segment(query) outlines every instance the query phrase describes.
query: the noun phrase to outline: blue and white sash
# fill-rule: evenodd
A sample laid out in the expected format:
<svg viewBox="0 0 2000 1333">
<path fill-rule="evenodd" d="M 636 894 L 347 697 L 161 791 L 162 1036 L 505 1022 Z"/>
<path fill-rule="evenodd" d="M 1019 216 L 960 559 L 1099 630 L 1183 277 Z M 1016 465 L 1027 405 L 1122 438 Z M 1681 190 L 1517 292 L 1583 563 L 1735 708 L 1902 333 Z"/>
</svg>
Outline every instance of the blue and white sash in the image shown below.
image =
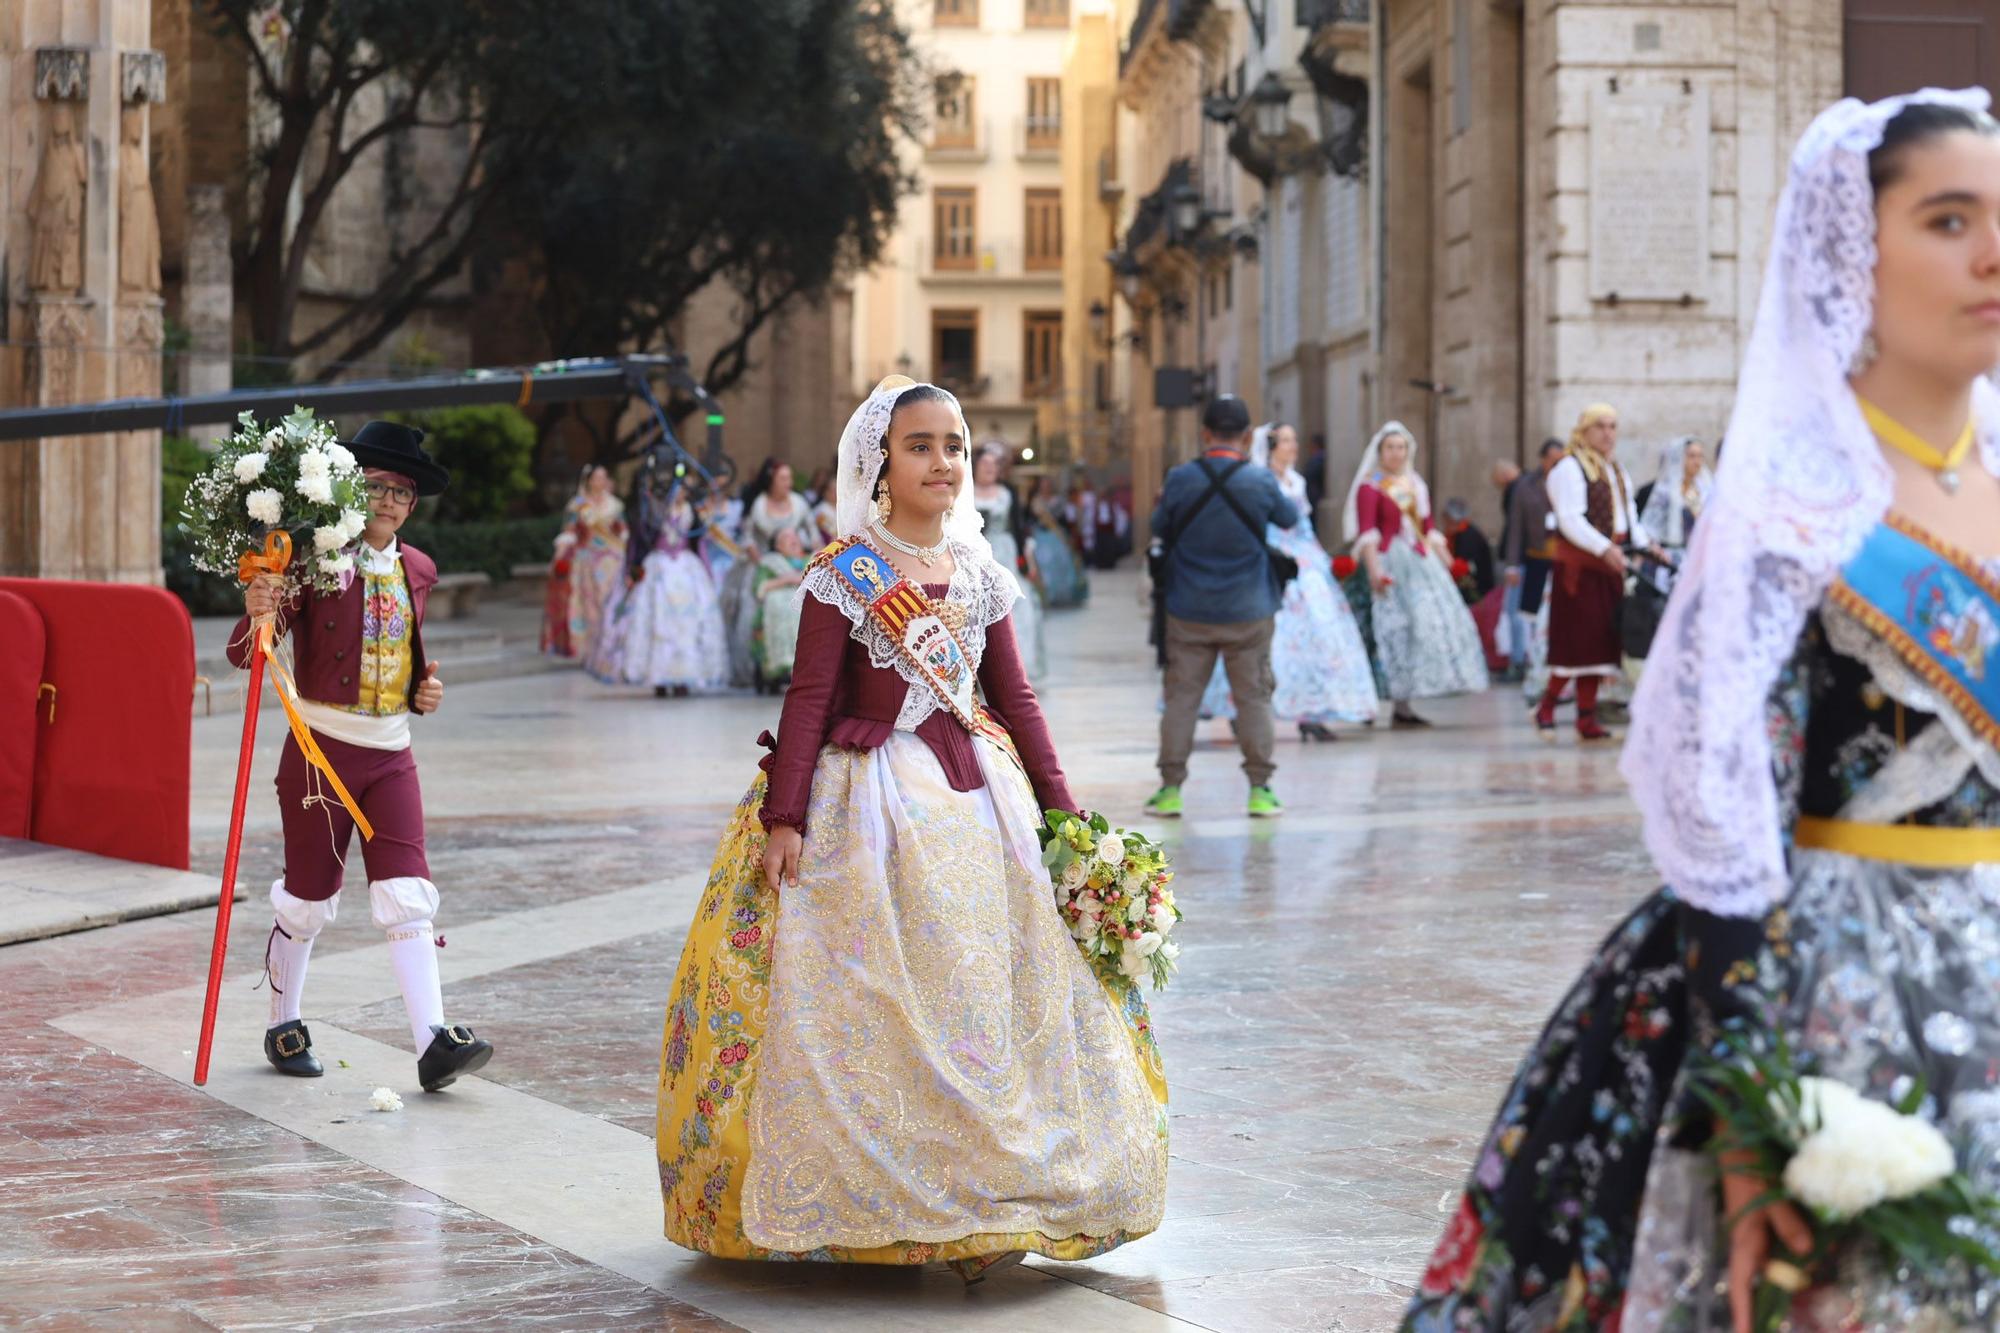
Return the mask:
<svg viewBox="0 0 2000 1333">
<path fill-rule="evenodd" d="M 1000 730 L 986 716 L 975 698 L 976 671 L 957 639 L 922 589 L 901 575 L 890 560 L 864 540 L 853 537 L 835 542 L 814 557 L 814 564 L 827 564 L 839 574 L 844 587 L 967 731 L 982 735 Z"/>
<path fill-rule="evenodd" d="M 1915 525 L 1892 513 L 1869 534 L 1858 552 L 1841 571 L 1830 592 L 1833 601 L 1867 627 L 1960 714 L 1977 735 L 1990 744 L 2000 745 L 2000 636 L 2000 586 L 1971 555 L 1943 544 Z"/>
</svg>

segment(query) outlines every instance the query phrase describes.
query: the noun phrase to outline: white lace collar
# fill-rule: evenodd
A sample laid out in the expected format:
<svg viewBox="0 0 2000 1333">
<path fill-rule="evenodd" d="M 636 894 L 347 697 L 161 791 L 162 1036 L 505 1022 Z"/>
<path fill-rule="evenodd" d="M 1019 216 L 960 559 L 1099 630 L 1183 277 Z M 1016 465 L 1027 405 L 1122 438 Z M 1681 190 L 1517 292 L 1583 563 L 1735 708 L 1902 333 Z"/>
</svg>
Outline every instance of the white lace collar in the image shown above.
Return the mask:
<svg viewBox="0 0 2000 1333">
<path fill-rule="evenodd" d="M 1006 617 L 1021 591 L 1015 577 L 998 562 L 984 546 L 949 537 L 948 542 L 955 566 L 943 601 L 965 608 L 966 624 L 954 633 L 976 672 L 983 660 L 988 628 Z M 895 670 L 910 686 L 896 722 L 896 730 L 911 731 L 943 706 L 916 668 L 907 661 L 887 634 L 848 591 L 842 577 L 830 564 L 816 563 L 808 570 L 800 586 L 799 597 L 809 596 L 842 612 L 851 623 L 850 638 L 868 647 L 871 667 Z"/>
</svg>

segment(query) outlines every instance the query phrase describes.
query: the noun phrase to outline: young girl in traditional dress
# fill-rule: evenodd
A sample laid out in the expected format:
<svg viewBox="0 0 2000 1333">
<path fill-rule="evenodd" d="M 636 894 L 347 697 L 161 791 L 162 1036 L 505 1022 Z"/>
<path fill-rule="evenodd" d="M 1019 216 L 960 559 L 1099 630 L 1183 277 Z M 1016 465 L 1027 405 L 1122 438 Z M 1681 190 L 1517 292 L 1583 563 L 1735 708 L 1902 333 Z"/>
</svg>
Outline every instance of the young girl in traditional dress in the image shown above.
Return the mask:
<svg viewBox="0 0 2000 1333">
<path fill-rule="evenodd" d="M 1453 579 L 1446 536 L 1434 525 L 1428 487 L 1415 468 L 1414 437 L 1400 422 L 1385 424 L 1369 443 L 1342 512 L 1344 536 L 1366 573 L 1372 595 L 1371 622 L 1377 665 L 1398 726 L 1428 725 L 1411 707 L 1412 700 L 1485 690 L 1488 676 L 1477 627 Z"/>
<path fill-rule="evenodd" d="M 610 472 L 599 464 L 586 469 L 583 486 L 566 511 L 567 526 L 577 537 L 570 556 L 569 645 L 572 654 L 589 659 L 607 608 L 624 584 L 628 534 L 623 504 L 613 492 Z"/>
<path fill-rule="evenodd" d="M 1027 1251 L 1070 1260 L 1093 1256 L 1156 1228 L 1162 1215 L 1166 1170 L 1165 1085 L 1143 998 L 1133 985 L 1102 982 L 1085 962 L 1055 908 L 1036 833 L 1044 809 L 1077 809 L 1022 663 L 1010 618 L 1019 585 L 988 553 L 969 494 L 965 423 L 950 393 L 894 376 L 857 408 L 840 442 L 837 540 L 807 570 L 795 672 L 774 751 L 724 835 L 673 984 L 664 1039 L 657 1143 L 669 1238 L 722 1257 L 908 1264 L 950 1260 L 970 1282 Z"/>
<path fill-rule="evenodd" d="M 724 623 L 719 599 L 707 564 L 692 547 L 700 523 L 685 491 L 677 488 L 668 500 L 642 494 L 641 530 L 633 546 L 646 550 L 628 587 L 613 595 L 596 646 L 585 664 L 605 684 L 651 685 L 659 696 L 719 688 L 727 682 L 728 665 Z"/>
<path fill-rule="evenodd" d="M 2000 395 L 1986 376 L 2000 360 L 2000 128 L 1985 114 L 1986 92 L 1926 93 L 1872 104 L 1844 100 L 1817 118 L 1794 153 L 1722 466 L 1639 685 L 1623 767 L 1642 814 L 1647 845 L 1668 884 L 1614 931 L 1526 1057 L 1403 1327 L 1530 1333 L 1604 1328 L 1751 1333 L 1753 1293 L 1771 1257 L 1812 1253 L 1809 1221 L 1771 1191 L 1689 1088 L 1690 1071 L 1782 1037 L 1814 1073 L 1884 1102 L 1922 1085 L 1921 1114 L 1947 1133 L 1978 1188 L 2000 1190 L 2000 854 L 2000 698 L 1984 660 L 2000 633 Z M 1819 1264 L 1786 1325 L 1802 1333 L 1857 1329 L 1990 1330 L 2000 1302 L 2000 1277 L 1963 1265 L 1919 1272 L 1851 1251 Z"/>
</svg>

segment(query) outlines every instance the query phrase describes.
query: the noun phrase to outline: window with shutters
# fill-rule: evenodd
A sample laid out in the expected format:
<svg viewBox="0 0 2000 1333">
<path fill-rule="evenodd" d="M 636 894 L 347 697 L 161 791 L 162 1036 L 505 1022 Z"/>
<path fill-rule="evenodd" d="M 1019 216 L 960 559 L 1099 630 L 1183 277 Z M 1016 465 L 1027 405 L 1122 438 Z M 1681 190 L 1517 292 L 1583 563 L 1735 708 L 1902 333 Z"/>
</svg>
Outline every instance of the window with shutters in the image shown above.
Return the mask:
<svg viewBox="0 0 2000 1333">
<path fill-rule="evenodd" d="M 1026 311 L 1024 317 L 1023 392 L 1029 398 L 1052 396 L 1060 391 L 1062 355 L 1062 313 L 1058 311 Z"/>
<path fill-rule="evenodd" d="M 940 27 L 977 27 L 979 23 L 979 0 L 934 0 L 934 25 Z"/>
<path fill-rule="evenodd" d="M 955 73 L 938 76 L 935 85 L 935 117 L 933 126 L 932 145 L 939 148 L 975 148 L 974 103 L 975 82 L 972 76 Z"/>
<path fill-rule="evenodd" d="M 1063 28 L 1069 26 L 1069 0 L 1025 0 L 1025 21 L 1027 27 L 1050 27 Z"/>
<path fill-rule="evenodd" d="M 1025 197 L 1025 267 L 1030 270 L 1060 269 L 1062 261 L 1062 215 L 1060 190 L 1053 188 L 1029 188 Z"/>
<path fill-rule="evenodd" d="M 1061 119 L 1061 81 L 1059 77 L 1031 77 L 1027 81 L 1026 147 L 1030 149 L 1057 149 L 1060 145 Z"/>
<path fill-rule="evenodd" d="M 945 385 L 967 383 L 975 378 L 978 366 L 979 315 L 975 309 L 939 309 L 932 312 L 932 373 L 936 382 Z"/>
<path fill-rule="evenodd" d="M 970 187 L 939 187 L 934 190 L 934 262 L 937 269 L 973 269 L 976 265 L 975 190 Z"/>
</svg>

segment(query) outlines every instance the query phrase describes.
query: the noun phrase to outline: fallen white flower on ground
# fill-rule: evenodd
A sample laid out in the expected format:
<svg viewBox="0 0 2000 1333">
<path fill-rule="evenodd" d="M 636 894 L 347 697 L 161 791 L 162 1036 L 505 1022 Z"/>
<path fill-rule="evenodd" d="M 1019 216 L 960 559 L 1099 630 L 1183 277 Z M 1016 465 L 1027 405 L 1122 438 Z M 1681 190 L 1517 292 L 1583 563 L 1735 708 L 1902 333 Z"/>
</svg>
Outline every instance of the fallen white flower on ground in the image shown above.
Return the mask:
<svg viewBox="0 0 2000 1333">
<path fill-rule="evenodd" d="M 380 1112 L 392 1112 L 402 1110 L 404 1105 L 402 1099 L 393 1089 L 386 1087 L 379 1087 L 372 1093 L 371 1104 L 373 1109 Z"/>
</svg>

